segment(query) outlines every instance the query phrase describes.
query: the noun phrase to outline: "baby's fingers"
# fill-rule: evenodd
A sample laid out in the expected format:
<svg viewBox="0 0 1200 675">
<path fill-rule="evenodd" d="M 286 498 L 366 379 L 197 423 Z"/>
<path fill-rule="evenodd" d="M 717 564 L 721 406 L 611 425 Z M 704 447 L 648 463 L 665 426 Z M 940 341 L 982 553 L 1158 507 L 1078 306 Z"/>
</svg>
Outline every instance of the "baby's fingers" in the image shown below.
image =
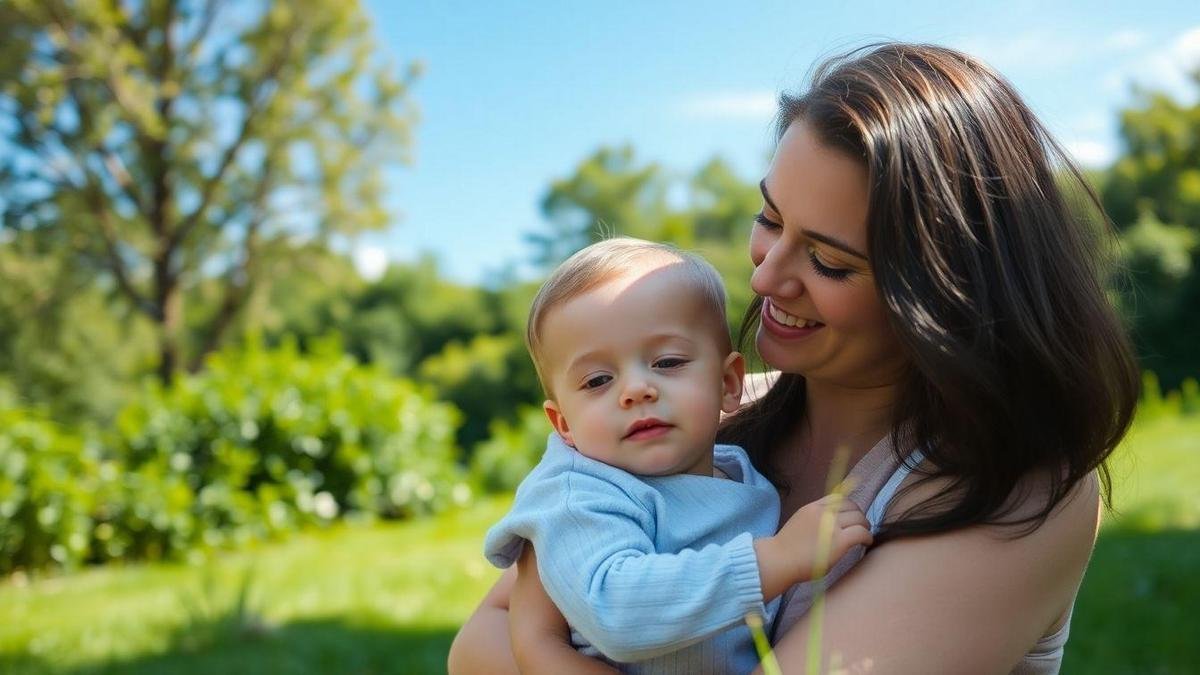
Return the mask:
<svg viewBox="0 0 1200 675">
<path fill-rule="evenodd" d="M 846 528 L 857 525 L 869 528 L 869 522 L 863 512 L 856 507 L 852 509 L 843 510 L 837 513 L 835 521 L 838 528 Z"/>
<path fill-rule="evenodd" d="M 864 525 L 853 525 L 840 530 L 835 536 L 836 547 L 844 551 L 855 545 L 861 545 L 868 546 L 873 542 L 873 537 L 868 526 Z"/>
</svg>

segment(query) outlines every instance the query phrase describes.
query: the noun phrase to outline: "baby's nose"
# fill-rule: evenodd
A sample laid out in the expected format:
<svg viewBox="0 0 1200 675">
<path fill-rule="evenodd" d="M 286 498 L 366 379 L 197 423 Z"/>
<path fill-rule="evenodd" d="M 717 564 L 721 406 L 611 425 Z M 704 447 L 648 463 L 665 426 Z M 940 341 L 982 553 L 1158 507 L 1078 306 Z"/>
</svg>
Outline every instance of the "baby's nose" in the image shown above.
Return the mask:
<svg viewBox="0 0 1200 675">
<path fill-rule="evenodd" d="M 658 393 L 655 387 L 649 383 L 644 381 L 631 383 L 626 389 L 621 402 L 626 406 L 630 406 L 639 403 L 656 401 L 658 397 Z"/>
</svg>

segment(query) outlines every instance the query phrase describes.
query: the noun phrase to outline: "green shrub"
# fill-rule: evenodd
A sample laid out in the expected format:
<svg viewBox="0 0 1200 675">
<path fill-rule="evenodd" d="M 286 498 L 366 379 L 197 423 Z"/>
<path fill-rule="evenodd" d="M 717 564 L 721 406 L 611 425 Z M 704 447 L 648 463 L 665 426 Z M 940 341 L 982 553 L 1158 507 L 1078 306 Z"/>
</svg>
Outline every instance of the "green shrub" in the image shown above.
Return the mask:
<svg viewBox="0 0 1200 675">
<path fill-rule="evenodd" d="M 1186 378 L 1181 385 L 1181 404 L 1183 414 L 1190 415 L 1196 415 L 1200 414 L 1200 385 L 1195 378 Z"/>
<path fill-rule="evenodd" d="M 453 441 L 459 412 L 411 382 L 356 363 L 332 338 L 315 345 L 311 354 L 301 356 L 292 342 L 268 351 L 256 340 L 243 349 L 227 349 L 212 357 L 201 374 L 181 377 L 168 389 L 151 380 L 119 413 L 114 428 L 103 434 L 79 432 L 59 427 L 41 412 L 20 406 L 11 392 L 0 386 L 0 571 L 126 558 L 180 557 L 188 552 L 239 543 L 343 516 L 399 518 L 433 512 L 471 498 Z"/>
<path fill-rule="evenodd" d="M 112 462 L 103 460 L 99 448 L 76 433 L 59 427 L 39 411 L 17 406 L 10 401 L 0 401 L 0 573 L 7 573 L 19 568 L 36 568 L 49 565 L 74 566 L 91 558 L 94 528 L 99 506 L 114 486 L 118 471 Z"/>
<path fill-rule="evenodd" d="M 1163 393 L 1157 375 L 1151 371 L 1144 371 L 1142 375 L 1142 391 L 1138 406 L 1138 417 L 1146 419 L 1152 419 L 1185 415 L 1192 415 L 1200 413 L 1200 386 L 1195 378 L 1185 378 L 1178 389 Z"/>
<path fill-rule="evenodd" d="M 181 378 L 167 390 L 152 382 L 117 418 L 114 444 L 129 470 L 124 484 L 127 498 L 114 518 L 123 538 L 119 545 L 132 555 L 154 557 L 176 554 L 195 546 L 207 548 L 242 542 L 306 524 L 325 522 L 347 513 L 394 518 L 430 513 L 471 495 L 457 466 L 453 437 L 459 414 L 453 406 L 433 401 L 431 395 L 410 381 L 391 377 L 378 368 L 362 366 L 343 353 L 336 339 L 316 343 L 309 354 L 301 356 L 292 341 L 269 351 L 256 341 L 241 349 L 227 349 L 210 358 L 203 373 Z"/>
<path fill-rule="evenodd" d="M 490 437 L 476 446 L 471 460 L 470 469 L 472 477 L 483 490 L 491 492 L 512 491 L 542 456 L 551 427 L 541 408 L 525 407 L 519 411 L 516 425 L 500 420 L 490 424 Z"/>
</svg>

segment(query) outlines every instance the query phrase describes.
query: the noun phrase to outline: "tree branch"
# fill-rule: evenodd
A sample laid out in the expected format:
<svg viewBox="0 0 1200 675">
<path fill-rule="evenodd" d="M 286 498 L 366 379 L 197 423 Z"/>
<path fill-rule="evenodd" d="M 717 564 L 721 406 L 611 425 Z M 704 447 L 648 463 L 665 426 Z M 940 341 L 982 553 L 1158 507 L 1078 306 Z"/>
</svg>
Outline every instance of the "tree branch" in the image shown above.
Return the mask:
<svg viewBox="0 0 1200 675">
<path fill-rule="evenodd" d="M 248 139 L 257 116 L 267 105 L 270 100 L 259 102 L 255 101 L 268 84 L 274 82 L 285 63 L 291 50 L 292 41 L 296 31 L 294 24 L 283 40 L 283 45 L 276 57 L 265 72 L 249 104 L 237 137 L 226 149 L 216 171 L 204 186 L 199 204 L 195 209 L 172 234 L 171 239 L 176 244 L 186 240 L 191 231 L 196 227 L 209 207 L 217 189 L 240 149 Z"/>
<path fill-rule="evenodd" d="M 201 347 L 194 355 L 188 370 L 195 373 L 202 366 L 204 357 L 218 347 L 228 329 L 249 298 L 255 282 L 255 270 L 257 262 L 259 232 L 268 215 L 266 211 L 266 199 L 270 192 L 274 164 L 268 161 L 265 165 L 263 174 L 253 199 L 255 214 L 251 217 L 243 243 L 243 254 L 241 263 L 227 275 L 228 279 L 224 296 Z"/>
<path fill-rule="evenodd" d="M 95 113 L 88 104 L 86 96 L 78 84 L 84 80 L 79 68 L 80 58 L 79 46 L 72 27 L 61 14 L 52 9 L 51 13 L 57 26 L 67 39 L 71 58 L 63 62 L 68 71 L 67 76 L 67 86 L 78 110 L 81 133 L 77 135 L 84 139 L 92 127 Z M 88 149 L 100 155 L 104 165 L 117 185 L 143 214 L 147 213 L 148 206 L 141 195 L 135 189 L 132 181 L 118 158 L 114 158 L 115 153 L 104 146 L 104 142 L 101 138 L 96 146 Z M 125 99 L 126 94 L 114 78 L 111 74 L 103 80 L 119 107 L 126 112 L 126 117 L 140 136 L 147 134 Z"/>
<path fill-rule="evenodd" d="M 197 50 L 207 35 L 213 24 L 215 19 L 218 2 L 217 0 L 208 0 L 205 5 L 200 21 L 200 25 L 195 33 L 180 52 L 184 59 L 190 59 L 194 57 Z"/>
<path fill-rule="evenodd" d="M 155 320 L 161 320 L 161 311 L 139 292 L 130 277 L 118 247 L 118 236 L 111 218 L 111 213 L 104 201 L 105 196 L 101 187 L 95 179 L 90 179 L 85 189 L 86 198 L 100 225 L 100 230 L 109 265 L 119 287 L 135 307 Z"/>
</svg>

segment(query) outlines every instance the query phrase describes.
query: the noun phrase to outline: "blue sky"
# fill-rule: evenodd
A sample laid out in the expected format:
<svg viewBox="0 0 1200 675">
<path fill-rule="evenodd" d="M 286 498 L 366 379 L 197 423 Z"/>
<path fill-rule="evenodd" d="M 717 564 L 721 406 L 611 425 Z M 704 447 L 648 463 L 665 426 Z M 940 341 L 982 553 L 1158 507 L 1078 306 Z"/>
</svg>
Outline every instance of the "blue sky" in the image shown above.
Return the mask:
<svg viewBox="0 0 1200 675">
<path fill-rule="evenodd" d="M 426 250 L 435 254 L 449 277 L 475 283 L 510 263 L 522 264 L 530 256 L 522 235 L 545 226 L 537 206 L 547 186 L 599 146 L 632 143 L 641 161 L 654 161 L 673 171 L 689 172 L 714 155 L 725 157 L 747 179 L 758 179 L 771 151 L 771 121 L 777 92 L 800 87 L 811 66 L 825 56 L 868 41 L 887 39 L 935 42 L 961 48 L 991 63 L 1012 81 L 1047 124 L 1084 165 L 1104 165 L 1117 151 L 1117 110 L 1130 102 L 1130 82 L 1166 89 L 1190 100 L 1196 91 L 1185 78 L 1186 68 L 1200 66 L 1200 7 L 1194 0 L 1124 3 L 1015 1 L 962 6 L 942 2 L 836 3 L 771 2 L 736 8 L 724 2 L 410 2 L 365 0 L 381 49 L 397 64 L 421 60 L 426 70 L 412 92 L 422 117 L 414 133 L 413 164 L 389 173 L 389 204 L 397 216 L 390 230 L 361 237 L 355 244 L 360 270 L 375 274 L 387 260 L 412 260 Z"/>
</svg>

